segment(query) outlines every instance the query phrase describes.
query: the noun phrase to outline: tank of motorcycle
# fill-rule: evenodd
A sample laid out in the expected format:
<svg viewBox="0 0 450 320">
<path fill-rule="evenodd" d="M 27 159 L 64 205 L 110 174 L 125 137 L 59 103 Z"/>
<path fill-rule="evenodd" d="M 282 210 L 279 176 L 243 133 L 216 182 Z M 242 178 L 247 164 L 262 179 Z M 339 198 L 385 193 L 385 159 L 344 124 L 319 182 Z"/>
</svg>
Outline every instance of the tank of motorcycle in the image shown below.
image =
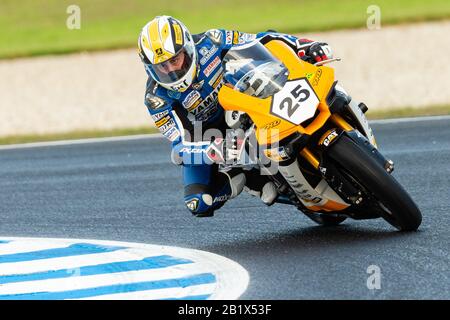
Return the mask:
<svg viewBox="0 0 450 320">
<path fill-rule="evenodd" d="M 299 59 L 290 47 L 281 41 L 273 40 L 263 45 L 257 41 L 230 49 L 223 59 L 225 85 L 219 90 L 219 102 L 225 110 L 237 110 L 247 113 L 255 124 L 258 143 L 262 145 L 274 143 L 296 132 L 311 134 L 323 126 L 331 114 L 326 101 L 327 96 L 334 84 L 334 69 L 323 66 L 317 67 Z"/>
</svg>

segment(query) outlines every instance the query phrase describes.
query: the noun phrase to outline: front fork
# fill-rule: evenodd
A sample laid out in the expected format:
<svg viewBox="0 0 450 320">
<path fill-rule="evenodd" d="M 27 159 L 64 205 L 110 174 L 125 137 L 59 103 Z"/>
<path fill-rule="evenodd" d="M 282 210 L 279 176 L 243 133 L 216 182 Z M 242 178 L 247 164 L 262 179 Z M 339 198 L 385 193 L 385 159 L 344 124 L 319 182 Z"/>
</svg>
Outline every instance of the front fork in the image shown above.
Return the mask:
<svg viewBox="0 0 450 320">
<path fill-rule="evenodd" d="M 356 130 L 345 120 L 339 114 L 332 114 L 329 119 L 334 123 L 341 133 L 344 132 L 356 143 L 373 156 L 388 173 L 392 173 L 394 169 L 394 164 L 392 160 L 386 158 L 378 151 L 376 142 L 367 120 L 359 107 L 353 108 L 350 103 L 348 107 L 357 118 L 364 133 L 364 135 L 357 130 Z M 300 151 L 300 155 L 315 168 L 319 170 L 320 168 L 320 159 L 306 147 Z M 325 137 L 321 142 L 323 145 L 323 140 L 329 139 L 330 141 L 325 147 L 328 147 L 339 139 L 334 139 L 330 140 L 333 136 Z M 358 109 L 360 113 L 358 115 Z"/>
<path fill-rule="evenodd" d="M 357 110 L 353 110 L 355 106 L 347 105 L 348 111 L 353 114 L 359 130 L 355 130 L 343 117 L 336 113 L 332 114 L 329 120 L 334 124 L 335 129 L 329 130 L 319 141 L 319 147 L 324 152 L 321 158 L 307 147 L 301 149 L 300 154 L 309 164 L 320 172 L 325 181 L 322 181 L 322 186 L 329 185 L 328 191 L 324 192 L 324 187 L 320 194 L 306 181 L 301 171 L 296 162 L 284 167 L 280 167 L 280 172 L 293 190 L 300 201 L 309 209 L 315 210 L 324 209 L 327 211 L 340 211 L 350 204 L 354 204 L 358 205 L 362 200 L 361 192 L 350 183 L 347 180 L 331 162 L 327 160 L 326 153 L 326 149 L 339 140 L 342 135 L 347 135 L 366 152 L 376 159 L 379 164 L 384 167 L 387 172 L 391 173 L 393 170 L 393 162 L 385 158 L 378 152 L 375 139 L 367 120 L 362 112 L 358 113 L 360 109 L 356 104 Z M 289 203 L 289 199 L 282 201 L 278 198 L 278 202 Z M 362 129 L 363 135 L 358 131 Z M 328 197 L 322 197 L 326 193 Z M 311 206 L 313 201 L 315 205 Z"/>
<path fill-rule="evenodd" d="M 335 191 L 332 185 L 329 184 L 324 173 L 321 169 L 321 162 L 317 156 L 312 151 L 306 147 L 303 147 L 300 152 L 301 156 L 307 160 L 313 167 L 320 171 L 323 178 L 315 188 L 306 178 L 301 169 L 298 161 L 289 162 L 283 165 L 280 164 L 279 171 L 289 185 L 291 190 L 295 193 L 296 197 L 308 210 L 317 211 L 331 211 L 333 212 L 340 211 L 348 207 L 350 202 Z M 343 130 L 354 130 L 348 123 L 338 115 L 332 115 L 331 119 L 338 127 L 342 128 L 342 132 L 346 132 Z M 331 138 L 336 138 L 338 134 L 327 136 L 327 143 L 331 142 Z"/>
<path fill-rule="evenodd" d="M 339 196 L 348 203 L 359 205 L 363 199 L 360 191 L 346 178 L 341 173 L 334 163 L 327 158 L 326 154 L 329 147 L 340 140 L 341 135 L 346 135 L 361 148 L 362 151 L 368 154 L 372 157 L 390 174 L 394 169 L 394 165 L 392 160 L 386 159 L 368 139 L 368 138 L 355 129 L 345 120 L 338 114 L 331 114 L 330 121 L 337 127 L 326 132 L 319 141 L 319 147 L 322 151 L 322 155 L 320 158 L 307 147 L 303 148 L 299 154 L 309 163 L 320 172 L 322 176 Z M 375 141 L 369 126 L 370 136 L 372 141 Z"/>
<path fill-rule="evenodd" d="M 300 155 L 309 163 L 315 168 L 319 171 L 320 165 L 320 161 L 316 155 L 307 148 L 309 147 L 305 147 L 300 151 Z M 349 132 L 354 131 L 353 127 L 348 124 L 342 117 L 336 114 L 332 114 L 330 118 L 330 119 L 337 127 L 343 131 L 347 131 Z M 332 141 L 331 139 L 330 144 Z M 324 137 L 327 138 L 329 137 Z"/>
</svg>

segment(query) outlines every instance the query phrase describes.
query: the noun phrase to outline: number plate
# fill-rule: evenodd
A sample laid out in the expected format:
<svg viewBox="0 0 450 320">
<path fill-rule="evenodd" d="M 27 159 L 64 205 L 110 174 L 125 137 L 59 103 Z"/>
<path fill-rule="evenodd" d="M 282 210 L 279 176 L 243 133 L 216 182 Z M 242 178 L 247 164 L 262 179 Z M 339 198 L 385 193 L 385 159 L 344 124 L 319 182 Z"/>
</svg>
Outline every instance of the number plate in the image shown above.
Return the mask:
<svg viewBox="0 0 450 320">
<path fill-rule="evenodd" d="M 275 115 L 296 125 L 298 125 L 314 116 L 317 107 L 320 101 L 315 92 L 305 77 L 300 79 L 292 80 L 287 82 L 281 91 L 277 92 L 273 97 L 271 108 L 271 114 Z"/>
</svg>

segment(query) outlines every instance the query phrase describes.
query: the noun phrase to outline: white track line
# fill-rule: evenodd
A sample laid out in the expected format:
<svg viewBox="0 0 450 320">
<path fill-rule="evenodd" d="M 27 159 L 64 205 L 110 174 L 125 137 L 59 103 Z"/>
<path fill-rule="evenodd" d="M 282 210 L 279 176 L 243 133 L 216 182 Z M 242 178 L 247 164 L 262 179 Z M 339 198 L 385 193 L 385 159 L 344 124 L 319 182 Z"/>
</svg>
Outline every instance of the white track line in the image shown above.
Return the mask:
<svg viewBox="0 0 450 320">
<path fill-rule="evenodd" d="M 16 144 L 6 145 L 0 146 L 0 150 L 20 149 L 40 147 L 59 146 L 79 144 L 97 143 L 106 142 L 127 141 L 132 140 L 162 138 L 164 137 L 159 133 L 153 134 L 133 135 L 113 137 L 99 138 L 95 138 L 72 140 L 66 140 L 46 142 L 27 143 L 21 144 Z M 369 120 L 369 123 L 374 124 L 385 124 L 392 123 L 413 122 L 428 121 L 445 120 L 450 120 L 450 116 L 428 116 L 426 117 L 419 117 L 397 118 L 391 119 L 373 120 Z"/>
<path fill-rule="evenodd" d="M 417 117 L 397 118 L 390 119 L 370 120 L 369 121 L 370 124 L 388 124 L 395 123 L 414 122 L 429 121 L 446 120 L 450 120 L 450 115 L 445 115 L 447 116 L 437 116 Z"/>
<path fill-rule="evenodd" d="M 27 148 L 59 146 L 82 144 L 97 143 L 108 142 L 127 141 L 132 140 L 147 139 L 162 138 L 163 136 L 158 133 L 153 134 L 132 135 L 112 137 L 98 138 L 94 138 L 71 140 L 64 140 L 45 142 L 26 143 L 20 144 L 16 144 L 6 145 L 0 146 L 0 150 L 21 149 Z"/>
</svg>

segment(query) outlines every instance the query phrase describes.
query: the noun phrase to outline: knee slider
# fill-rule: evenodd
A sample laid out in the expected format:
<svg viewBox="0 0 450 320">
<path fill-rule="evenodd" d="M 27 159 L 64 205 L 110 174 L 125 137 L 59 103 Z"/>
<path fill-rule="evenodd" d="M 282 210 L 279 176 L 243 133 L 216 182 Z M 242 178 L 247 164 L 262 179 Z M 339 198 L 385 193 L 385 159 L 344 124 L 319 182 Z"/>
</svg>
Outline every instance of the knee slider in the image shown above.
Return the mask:
<svg viewBox="0 0 450 320">
<path fill-rule="evenodd" d="M 188 209 L 191 213 L 195 215 L 199 214 L 204 213 L 212 209 L 213 199 L 211 195 L 205 193 L 203 194 L 198 194 L 190 195 L 185 197 L 185 204 Z"/>
</svg>

